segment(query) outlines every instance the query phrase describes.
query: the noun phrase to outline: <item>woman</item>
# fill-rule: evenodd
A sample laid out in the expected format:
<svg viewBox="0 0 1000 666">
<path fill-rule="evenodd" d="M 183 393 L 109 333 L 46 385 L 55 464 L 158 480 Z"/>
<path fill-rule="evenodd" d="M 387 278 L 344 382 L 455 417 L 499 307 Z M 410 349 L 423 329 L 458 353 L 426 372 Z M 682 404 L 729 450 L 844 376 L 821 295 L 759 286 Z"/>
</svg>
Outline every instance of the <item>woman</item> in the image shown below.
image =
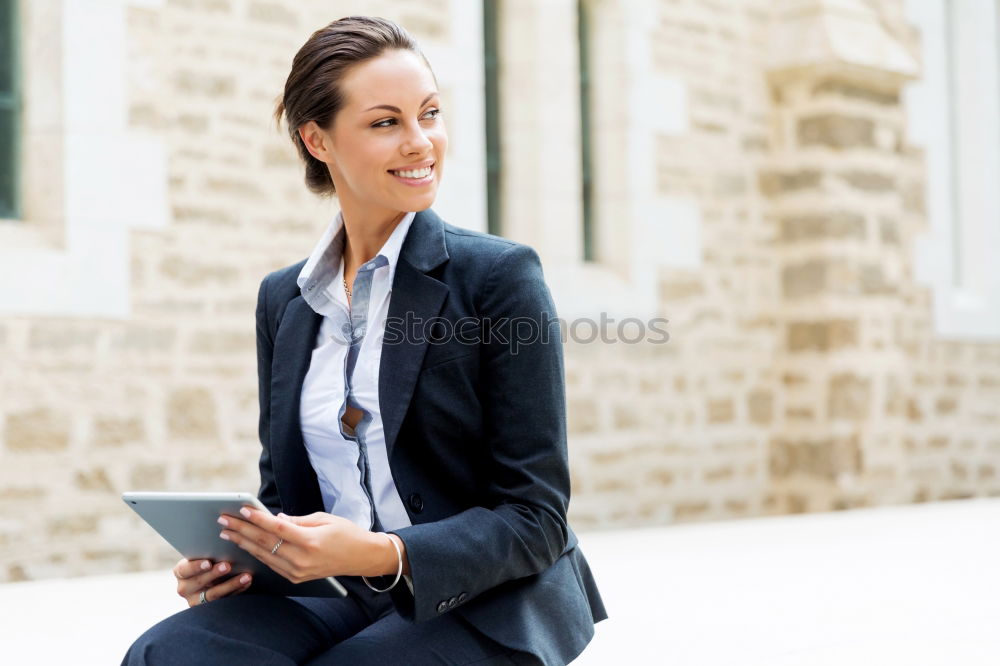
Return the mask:
<svg viewBox="0 0 1000 666">
<path fill-rule="evenodd" d="M 131 647 L 124 663 L 371 664 L 569 663 L 591 640 L 594 623 L 606 617 L 596 586 L 565 518 L 569 494 L 561 337 L 538 257 L 530 247 L 446 224 L 430 210 L 442 176 L 448 142 L 435 79 L 423 54 L 403 28 L 383 19 L 349 16 L 314 33 L 296 56 L 275 116 L 286 115 L 291 136 L 306 166 L 306 183 L 317 195 L 337 195 L 341 210 L 308 259 L 268 275 L 261 284 L 256 315 L 260 406 L 260 499 L 272 511 L 220 517 L 221 534 L 294 582 L 335 575 L 350 591 L 342 600 L 239 595 L 251 586 L 249 576 L 227 578 L 229 564 L 182 560 L 174 569 L 179 591 L 191 607 L 151 628 Z"/>
</svg>

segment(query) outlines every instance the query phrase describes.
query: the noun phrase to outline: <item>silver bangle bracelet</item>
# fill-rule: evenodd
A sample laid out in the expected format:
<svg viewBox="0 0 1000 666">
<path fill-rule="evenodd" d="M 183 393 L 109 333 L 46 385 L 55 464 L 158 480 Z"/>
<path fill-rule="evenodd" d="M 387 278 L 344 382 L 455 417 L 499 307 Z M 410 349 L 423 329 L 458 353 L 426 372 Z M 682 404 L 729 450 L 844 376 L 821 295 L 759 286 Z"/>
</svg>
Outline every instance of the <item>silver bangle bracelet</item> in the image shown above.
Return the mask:
<svg viewBox="0 0 1000 666">
<path fill-rule="evenodd" d="M 387 539 L 391 542 L 397 553 L 398 565 L 396 576 L 391 585 L 384 589 L 378 589 L 371 585 L 365 576 L 361 576 L 362 580 L 373 592 L 380 593 L 388 592 L 396 586 L 402 575 L 403 567 L 402 554 L 398 544 L 396 542 L 389 534 L 383 532 Z"/>
</svg>

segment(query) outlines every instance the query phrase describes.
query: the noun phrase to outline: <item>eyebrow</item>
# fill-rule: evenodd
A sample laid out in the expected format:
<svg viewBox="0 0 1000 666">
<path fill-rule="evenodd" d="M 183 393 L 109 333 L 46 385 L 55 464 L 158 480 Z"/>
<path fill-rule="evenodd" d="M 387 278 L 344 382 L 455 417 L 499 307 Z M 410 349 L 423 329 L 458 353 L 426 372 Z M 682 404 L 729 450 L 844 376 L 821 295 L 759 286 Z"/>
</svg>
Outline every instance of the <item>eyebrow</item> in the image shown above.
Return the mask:
<svg viewBox="0 0 1000 666">
<path fill-rule="evenodd" d="M 383 109 L 391 111 L 397 113 L 402 113 L 401 109 L 397 107 L 389 105 L 377 105 L 365 110 L 365 112 L 378 109 Z M 429 94 L 420 104 L 421 107 L 434 97 L 439 92 L 435 91 Z"/>
</svg>

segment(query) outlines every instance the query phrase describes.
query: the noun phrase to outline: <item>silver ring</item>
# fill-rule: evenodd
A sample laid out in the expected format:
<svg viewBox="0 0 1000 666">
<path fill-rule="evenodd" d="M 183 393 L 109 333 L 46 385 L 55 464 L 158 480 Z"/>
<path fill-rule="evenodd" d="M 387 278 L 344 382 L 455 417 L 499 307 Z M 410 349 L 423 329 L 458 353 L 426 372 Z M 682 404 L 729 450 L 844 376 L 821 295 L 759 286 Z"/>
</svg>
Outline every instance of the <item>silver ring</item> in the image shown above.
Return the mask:
<svg viewBox="0 0 1000 666">
<path fill-rule="evenodd" d="M 279 548 L 283 543 L 283 538 L 279 538 L 279 540 L 272 549 L 271 552 L 272 555 L 276 554 L 276 553 Z"/>
<path fill-rule="evenodd" d="M 206 594 L 206 590 L 202 590 L 200 593 L 199 598 L 199 604 L 203 604 L 207 602 Z"/>
</svg>

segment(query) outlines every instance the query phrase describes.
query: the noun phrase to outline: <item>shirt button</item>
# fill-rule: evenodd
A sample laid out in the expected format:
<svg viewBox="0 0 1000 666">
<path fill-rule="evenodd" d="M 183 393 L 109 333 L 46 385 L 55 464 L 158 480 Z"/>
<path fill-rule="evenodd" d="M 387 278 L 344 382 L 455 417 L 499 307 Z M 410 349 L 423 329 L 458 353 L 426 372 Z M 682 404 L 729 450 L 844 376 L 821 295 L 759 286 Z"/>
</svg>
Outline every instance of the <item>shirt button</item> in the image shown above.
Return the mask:
<svg viewBox="0 0 1000 666">
<path fill-rule="evenodd" d="M 418 513 L 422 512 L 424 504 L 421 496 L 417 493 L 412 493 L 409 497 L 409 504 L 414 513 Z"/>
<path fill-rule="evenodd" d="M 448 608 L 448 602 L 446 601 L 441 601 L 438 605 L 436 610 L 440 613 L 444 613 Z"/>
<path fill-rule="evenodd" d="M 370 262 L 366 265 L 365 269 L 370 269 L 374 268 L 374 263 Z"/>
</svg>

